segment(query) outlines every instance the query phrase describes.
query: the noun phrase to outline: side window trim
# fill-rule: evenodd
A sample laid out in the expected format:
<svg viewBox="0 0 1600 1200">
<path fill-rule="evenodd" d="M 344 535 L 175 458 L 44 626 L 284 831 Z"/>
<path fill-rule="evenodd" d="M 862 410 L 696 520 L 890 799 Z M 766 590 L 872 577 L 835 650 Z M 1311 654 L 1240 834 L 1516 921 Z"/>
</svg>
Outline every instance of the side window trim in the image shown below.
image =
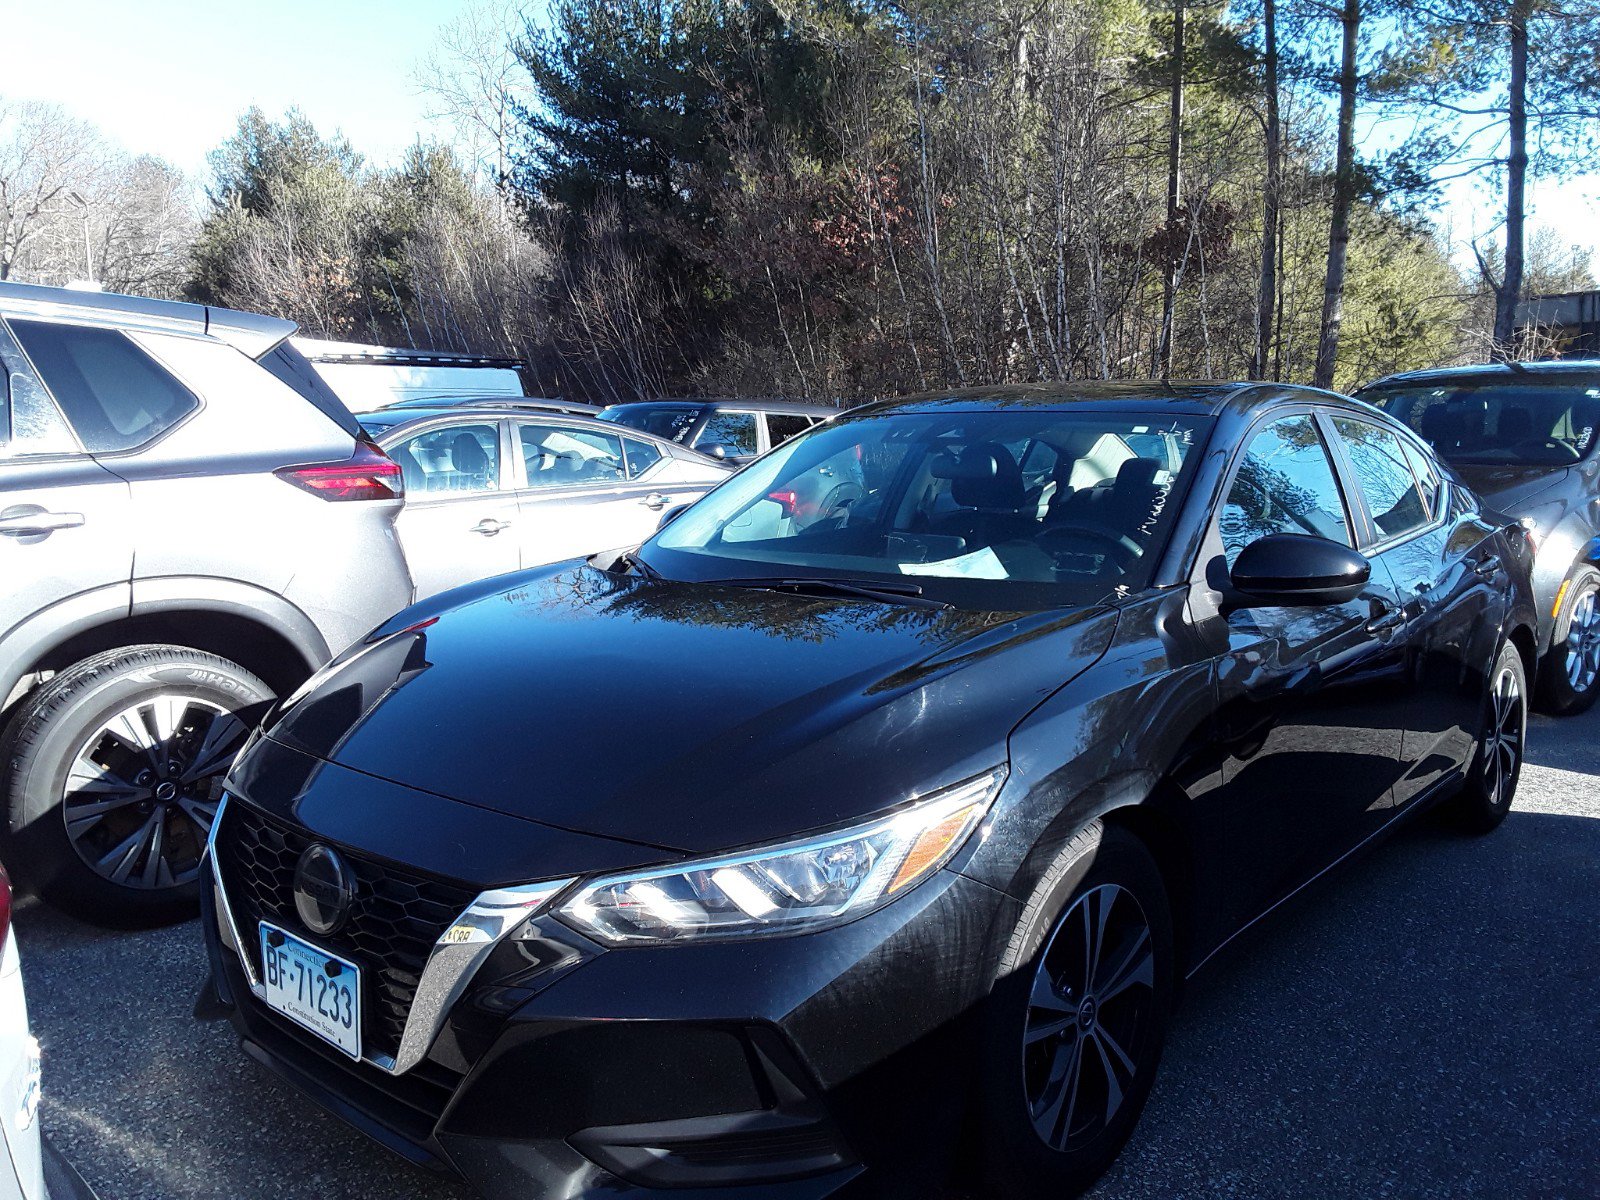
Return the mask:
<svg viewBox="0 0 1600 1200">
<path fill-rule="evenodd" d="M 1342 439 L 1333 424 L 1333 415 L 1326 407 L 1317 406 L 1311 411 L 1334 471 L 1351 522 L 1350 527 L 1354 542 L 1353 548 L 1362 553 L 1373 544 L 1378 531 Z"/>
</svg>

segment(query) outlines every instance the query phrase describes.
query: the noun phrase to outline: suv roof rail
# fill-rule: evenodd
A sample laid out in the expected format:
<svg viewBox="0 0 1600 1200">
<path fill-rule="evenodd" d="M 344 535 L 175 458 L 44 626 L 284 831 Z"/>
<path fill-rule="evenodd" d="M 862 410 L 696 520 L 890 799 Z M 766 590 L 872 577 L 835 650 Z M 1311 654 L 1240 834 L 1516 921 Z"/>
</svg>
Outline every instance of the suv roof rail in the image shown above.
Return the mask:
<svg viewBox="0 0 1600 1200">
<path fill-rule="evenodd" d="M 297 337 L 294 345 L 311 361 L 317 363 L 376 364 L 398 366 L 444 366 L 519 369 L 526 365 L 522 360 L 514 357 L 412 348 L 392 347 Z"/>
<path fill-rule="evenodd" d="M 224 341 L 252 358 L 258 358 L 292 335 L 298 327 L 294 322 L 253 313 L 191 303 L 6 281 L 0 283 L 0 315 L 52 317 L 95 316 L 116 319 L 119 323 L 204 333 Z"/>
</svg>

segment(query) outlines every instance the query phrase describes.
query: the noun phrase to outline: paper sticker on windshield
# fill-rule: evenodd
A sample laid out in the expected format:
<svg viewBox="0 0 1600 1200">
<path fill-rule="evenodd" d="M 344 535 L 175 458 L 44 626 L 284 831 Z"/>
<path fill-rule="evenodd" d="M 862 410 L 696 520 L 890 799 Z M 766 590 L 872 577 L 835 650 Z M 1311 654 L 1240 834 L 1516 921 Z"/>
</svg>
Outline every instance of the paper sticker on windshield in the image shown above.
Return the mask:
<svg viewBox="0 0 1600 1200">
<path fill-rule="evenodd" d="M 941 577 L 997 580 L 1008 579 L 1008 573 L 991 547 L 985 547 L 980 550 L 953 558 L 928 563 L 900 563 L 899 569 L 903 574 Z"/>
</svg>

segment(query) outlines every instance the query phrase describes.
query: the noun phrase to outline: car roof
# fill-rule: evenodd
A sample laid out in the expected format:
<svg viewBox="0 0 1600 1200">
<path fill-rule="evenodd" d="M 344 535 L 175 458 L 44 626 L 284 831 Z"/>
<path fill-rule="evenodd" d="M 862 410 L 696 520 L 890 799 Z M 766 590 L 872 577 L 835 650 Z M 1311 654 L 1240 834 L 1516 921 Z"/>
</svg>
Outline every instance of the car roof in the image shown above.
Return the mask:
<svg viewBox="0 0 1600 1200">
<path fill-rule="evenodd" d="M 1565 377 L 1600 378 L 1600 359 L 1564 359 L 1514 363 L 1485 363 L 1433 368 L 1390 375 L 1363 386 L 1358 393 L 1381 387 L 1457 383 L 1471 385 L 1518 380 L 1559 379 Z"/>
<path fill-rule="evenodd" d="M 500 421 L 517 414 L 513 411 L 486 410 L 481 407 L 466 406 L 446 407 L 434 409 L 386 409 L 357 415 L 357 420 L 373 427 L 381 427 L 377 436 L 385 439 L 416 427 L 453 418 Z M 697 459 L 718 461 L 691 448 L 647 432 L 625 427 L 589 415 L 542 409 L 537 415 L 557 422 L 566 427 L 592 430 L 612 436 L 623 436 L 645 440 Z"/>
<path fill-rule="evenodd" d="M 503 393 L 458 391 L 443 391 L 435 393 L 422 393 L 389 403 L 370 411 L 374 413 L 424 409 L 438 409 L 443 410 L 465 407 L 475 409 L 491 408 L 530 409 L 592 414 L 602 411 L 599 407 L 579 402 Z"/>
<path fill-rule="evenodd" d="M 259 358 L 289 337 L 299 328 L 293 322 L 272 317 L 211 306 L 86 290 L 7 282 L 0 282 L 0 316 L 51 319 L 208 335 L 229 344 L 252 358 Z"/>
<path fill-rule="evenodd" d="M 832 405 L 809 402 L 767 399 L 706 398 L 665 398 L 658 400 L 628 402 L 607 406 L 612 409 L 663 408 L 694 409 L 729 409 L 822 417 L 836 414 L 841 410 Z"/>
<path fill-rule="evenodd" d="M 1065 411 L 1081 407 L 1113 411 L 1144 412 L 1160 411 L 1176 415 L 1218 416 L 1228 412 L 1244 412 L 1270 401 L 1306 401 L 1350 404 L 1348 397 L 1332 392 L 1286 384 L 1219 381 L 1085 381 L 1010 385 L 931 392 L 875 401 L 848 411 L 849 416 L 910 412 L 923 413 L 1020 409 L 1039 411 Z"/>
</svg>

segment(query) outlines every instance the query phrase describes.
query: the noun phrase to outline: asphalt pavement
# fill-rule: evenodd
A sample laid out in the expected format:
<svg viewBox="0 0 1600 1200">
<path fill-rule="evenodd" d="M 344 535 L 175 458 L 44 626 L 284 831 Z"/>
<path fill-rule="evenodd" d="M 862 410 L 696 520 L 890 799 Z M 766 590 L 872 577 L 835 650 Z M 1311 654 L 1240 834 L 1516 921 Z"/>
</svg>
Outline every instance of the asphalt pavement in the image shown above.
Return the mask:
<svg viewBox="0 0 1600 1200">
<path fill-rule="evenodd" d="M 1503 827 L 1485 839 L 1465 837 L 1432 817 L 1417 822 L 1222 953 L 1193 986 L 1177 1016 L 1161 1073 L 1139 1131 L 1093 1194 L 1098 1200 L 1139 1197 L 1600 1197 L 1600 946 L 1600 715 L 1599 711 L 1566 721 L 1536 718 L 1517 804 Z M 135 935 L 101 932 L 29 903 L 17 917 L 33 1021 L 45 1048 L 45 1128 L 105 1200 L 196 1200 L 334 1196 L 346 1200 L 458 1200 L 465 1191 L 401 1163 L 268 1076 L 240 1053 L 227 1023 L 197 1024 L 190 1014 L 204 959 L 195 924 Z"/>
</svg>

